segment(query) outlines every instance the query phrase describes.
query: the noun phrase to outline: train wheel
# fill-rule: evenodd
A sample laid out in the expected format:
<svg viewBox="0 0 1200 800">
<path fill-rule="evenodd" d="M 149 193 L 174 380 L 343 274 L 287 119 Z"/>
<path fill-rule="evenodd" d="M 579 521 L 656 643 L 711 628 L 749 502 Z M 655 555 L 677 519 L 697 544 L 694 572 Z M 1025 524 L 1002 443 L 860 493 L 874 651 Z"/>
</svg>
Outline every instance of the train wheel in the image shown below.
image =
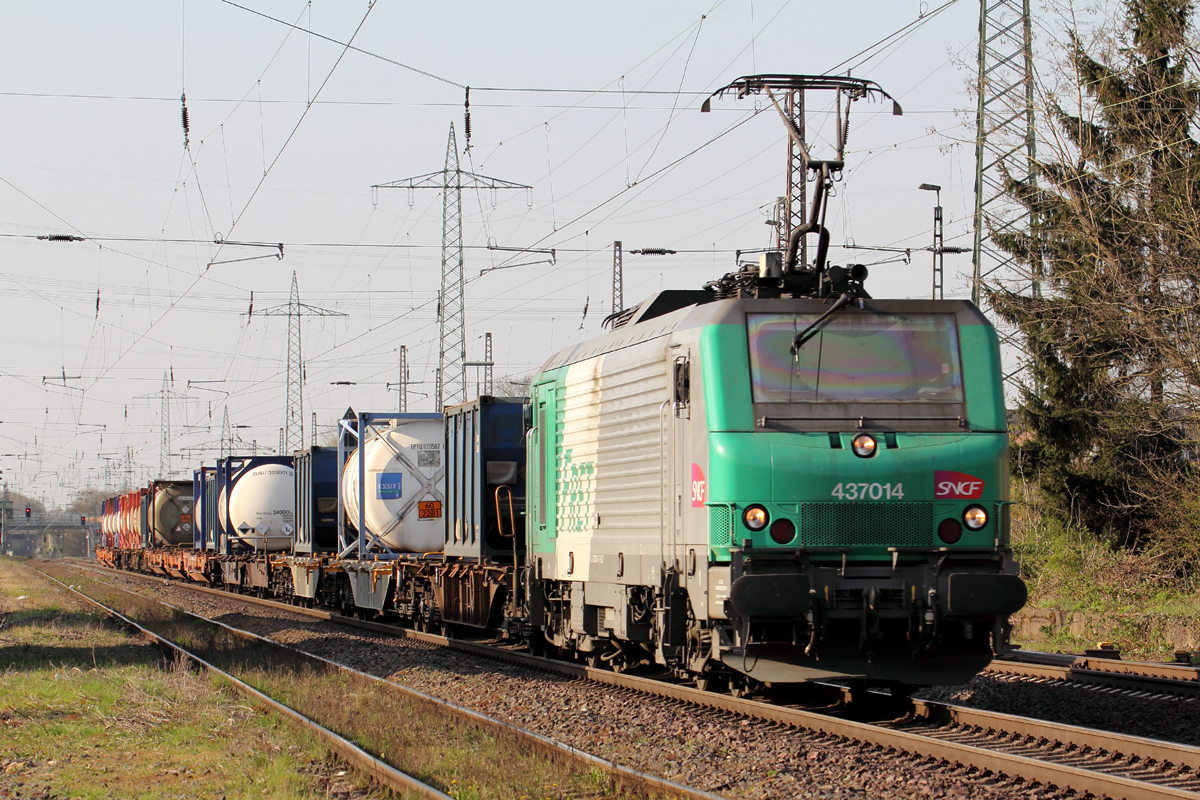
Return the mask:
<svg viewBox="0 0 1200 800">
<path fill-rule="evenodd" d="M 724 690 L 728 677 L 710 673 L 704 673 L 697 676 L 695 681 L 697 689 L 701 691 L 720 692 Z"/>
<path fill-rule="evenodd" d="M 530 642 L 531 651 L 533 655 L 544 658 L 557 658 L 561 655 L 559 649 L 549 641 L 541 631 L 535 631 L 531 633 Z"/>
<path fill-rule="evenodd" d="M 594 669 L 607 669 L 607 662 L 604 661 L 600 652 L 594 650 L 588 653 L 587 653 L 585 658 L 587 666 Z"/>
<path fill-rule="evenodd" d="M 729 679 L 728 692 L 732 697 L 740 699 L 748 697 L 752 689 L 749 679 L 741 675 L 733 676 Z"/>
</svg>

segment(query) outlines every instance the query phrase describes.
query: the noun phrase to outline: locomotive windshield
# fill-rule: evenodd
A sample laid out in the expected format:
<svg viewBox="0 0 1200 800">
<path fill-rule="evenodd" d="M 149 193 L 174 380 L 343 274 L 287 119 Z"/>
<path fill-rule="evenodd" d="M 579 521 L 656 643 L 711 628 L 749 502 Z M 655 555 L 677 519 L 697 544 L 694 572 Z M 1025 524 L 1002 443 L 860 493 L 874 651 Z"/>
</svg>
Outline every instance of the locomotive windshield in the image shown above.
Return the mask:
<svg viewBox="0 0 1200 800">
<path fill-rule="evenodd" d="M 894 315 L 849 313 L 833 317 L 821 325 L 821 330 L 793 355 L 792 338 L 816 319 L 816 314 L 748 314 L 748 324 L 753 400 L 760 403 L 853 402 L 963 403 L 963 394 L 956 321 L 953 315 Z"/>
</svg>

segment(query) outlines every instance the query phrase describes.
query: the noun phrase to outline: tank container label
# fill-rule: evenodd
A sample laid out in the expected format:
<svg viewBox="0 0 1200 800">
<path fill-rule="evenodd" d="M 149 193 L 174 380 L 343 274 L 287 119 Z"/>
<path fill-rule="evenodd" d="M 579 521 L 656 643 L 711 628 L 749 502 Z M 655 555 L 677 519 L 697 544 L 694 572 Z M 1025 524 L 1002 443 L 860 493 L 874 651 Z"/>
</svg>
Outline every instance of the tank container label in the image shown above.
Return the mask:
<svg viewBox="0 0 1200 800">
<path fill-rule="evenodd" d="M 377 476 L 377 499 L 383 500 L 394 499 L 400 499 L 402 496 L 402 473 L 379 473 Z"/>
<path fill-rule="evenodd" d="M 414 443 L 409 445 L 409 449 L 417 452 L 417 466 L 420 468 L 437 468 L 441 466 L 441 443 Z"/>
</svg>

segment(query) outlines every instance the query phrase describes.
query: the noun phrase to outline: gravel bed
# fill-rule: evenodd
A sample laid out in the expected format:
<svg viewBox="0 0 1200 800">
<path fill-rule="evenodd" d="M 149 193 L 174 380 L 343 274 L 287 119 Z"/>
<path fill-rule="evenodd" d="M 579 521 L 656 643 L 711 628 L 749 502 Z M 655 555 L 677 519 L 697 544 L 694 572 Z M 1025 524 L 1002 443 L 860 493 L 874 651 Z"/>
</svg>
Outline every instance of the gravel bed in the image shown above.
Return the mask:
<svg viewBox="0 0 1200 800">
<path fill-rule="evenodd" d="M 1035 800 L 1068 796 L 1064 793 L 971 774 L 898 753 L 891 753 L 753 719 L 732 718 L 720 711 L 693 708 L 667 700 L 490 660 L 404 638 L 381 637 L 288 612 L 189 591 L 158 581 L 105 575 L 102 579 L 167 601 L 182 608 L 273 639 L 545 735 L 595 755 L 685 784 L 735 798 L 1028 798 Z"/>
<path fill-rule="evenodd" d="M 1047 684 L 1009 680 L 989 675 L 978 675 L 967 685 L 929 688 L 915 695 L 919 698 L 1073 725 L 1095 728 L 1128 735 L 1141 736 L 1200 747 L 1200 700 L 1164 697 L 1136 697 L 1120 692 L 1097 689 L 1075 684 Z"/>
</svg>

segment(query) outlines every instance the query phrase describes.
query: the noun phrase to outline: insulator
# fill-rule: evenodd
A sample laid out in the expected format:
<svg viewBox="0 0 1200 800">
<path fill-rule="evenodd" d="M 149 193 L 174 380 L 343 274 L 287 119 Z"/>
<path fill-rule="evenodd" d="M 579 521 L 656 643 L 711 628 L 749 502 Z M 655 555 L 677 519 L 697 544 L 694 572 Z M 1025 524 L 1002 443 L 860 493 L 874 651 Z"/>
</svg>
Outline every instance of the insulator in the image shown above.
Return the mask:
<svg viewBox="0 0 1200 800">
<path fill-rule="evenodd" d="M 471 116 L 468 110 L 465 114 L 464 124 L 466 140 L 469 145 L 471 137 Z"/>
<path fill-rule="evenodd" d="M 181 115 L 182 125 L 185 135 L 189 134 L 189 117 L 187 109 L 185 105 L 181 110 Z"/>
</svg>

